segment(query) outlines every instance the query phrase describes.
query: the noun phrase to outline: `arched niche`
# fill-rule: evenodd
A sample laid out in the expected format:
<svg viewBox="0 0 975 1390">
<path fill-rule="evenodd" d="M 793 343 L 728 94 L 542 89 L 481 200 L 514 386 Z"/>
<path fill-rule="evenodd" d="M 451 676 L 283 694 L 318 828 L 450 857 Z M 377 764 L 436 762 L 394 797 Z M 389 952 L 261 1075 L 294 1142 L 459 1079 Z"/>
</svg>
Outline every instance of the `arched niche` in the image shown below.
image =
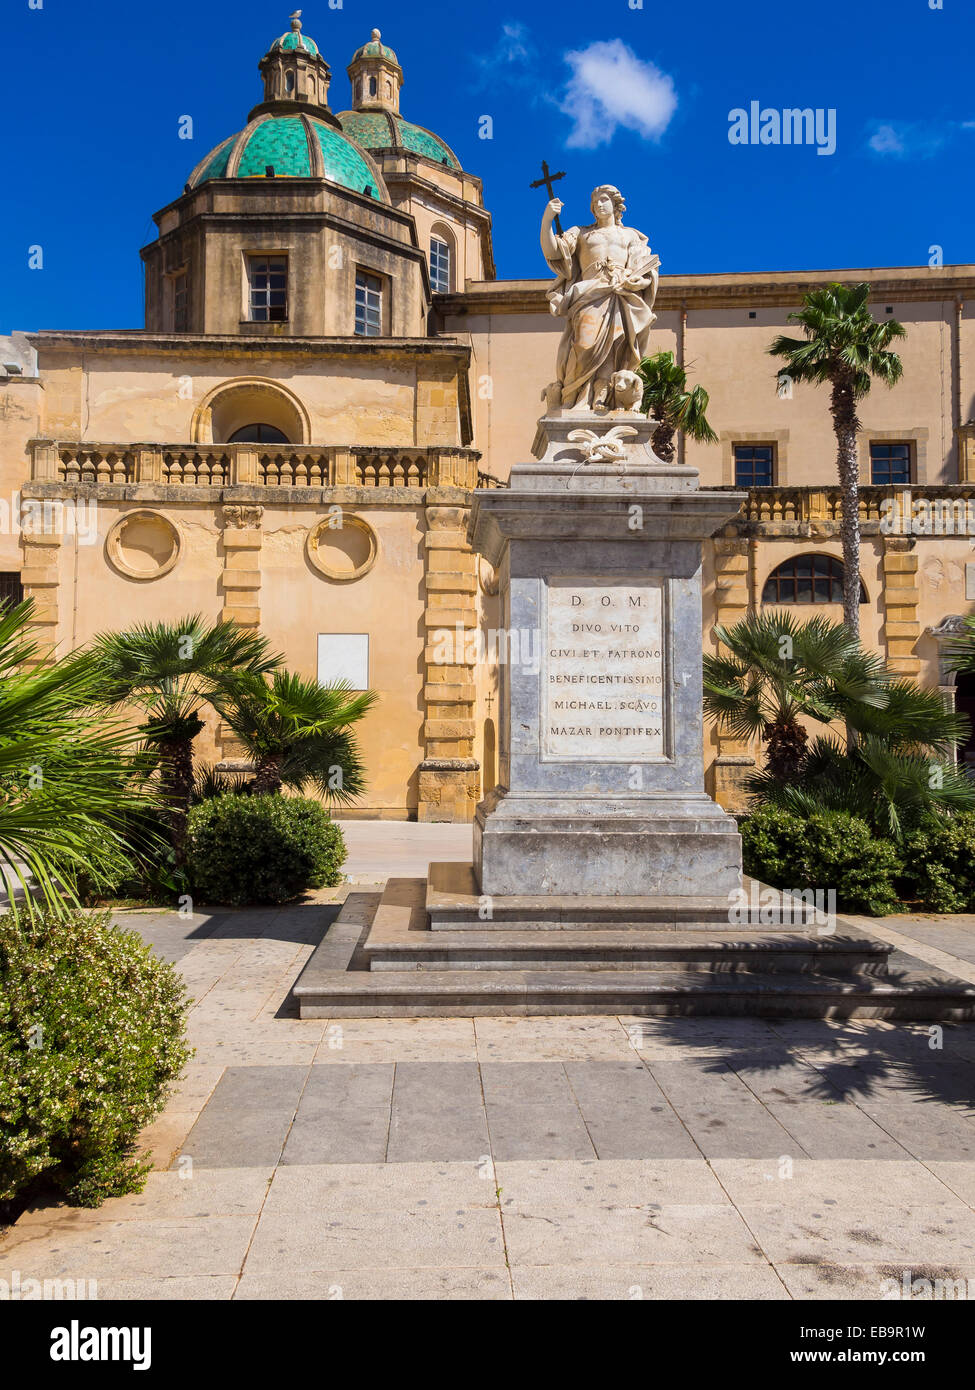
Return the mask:
<svg viewBox="0 0 975 1390">
<path fill-rule="evenodd" d="M 268 379 L 251 377 L 223 383 L 205 396 L 194 413 L 191 425 L 193 443 L 225 443 L 242 428 L 259 422 L 277 428 L 292 444 L 307 444 L 311 442 L 310 419 L 304 406 L 295 394 L 279 383 Z"/>
</svg>

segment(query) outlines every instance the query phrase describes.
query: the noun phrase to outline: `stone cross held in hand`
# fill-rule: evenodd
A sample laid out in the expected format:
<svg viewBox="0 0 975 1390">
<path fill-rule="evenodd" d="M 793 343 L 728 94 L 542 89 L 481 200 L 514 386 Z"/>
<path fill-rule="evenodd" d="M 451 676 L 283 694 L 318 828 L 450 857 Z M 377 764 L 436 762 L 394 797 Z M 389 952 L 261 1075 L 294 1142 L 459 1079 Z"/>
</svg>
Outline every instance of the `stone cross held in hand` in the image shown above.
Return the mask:
<svg viewBox="0 0 975 1390">
<path fill-rule="evenodd" d="M 530 188 L 535 189 L 541 187 L 545 187 L 550 200 L 556 196 L 552 184 L 566 176 L 563 170 L 552 175 L 546 160 L 542 160 L 542 178 L 531 183 Z M 557 215 L 554 220 L 554 226 L 557 235 L 562 236 L 562 228 Z"/>
</svg>

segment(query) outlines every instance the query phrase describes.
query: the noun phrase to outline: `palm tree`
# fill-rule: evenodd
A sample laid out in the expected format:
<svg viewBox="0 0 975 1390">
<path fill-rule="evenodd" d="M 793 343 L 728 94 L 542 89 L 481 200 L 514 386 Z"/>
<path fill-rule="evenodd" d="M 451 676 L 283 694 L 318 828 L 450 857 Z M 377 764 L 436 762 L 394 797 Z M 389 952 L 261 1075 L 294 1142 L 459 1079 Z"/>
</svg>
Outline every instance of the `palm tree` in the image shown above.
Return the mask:
<svg viewBox="0 0 975 1390">
<path fill-rule="evenodd" d="M 213 703 L 253 760 L 256 772 L 249 789 L 253 794 L 276 793 L 284 787 L 300 791 L 310 784 L 326 799 L 345 803 L 361 793 L 365 785 L 364 768 L 352 728 L 378 700 L 373 692 L 355 693 L 345 681 L 326 686 L 287 671 L 276 670 L 269 679 L 246 671 L 228 678 L 212 697 Z"/>
<path fill-rule="evenodd" d="M 678 429 L 698 442 L 716 443 L 718 438 L 705 417 L 709 402 L 708 392 L 699 385 L 688 391 L 686 369 L 675 361 L 674 353 L 667 351 L 643 359 L 637 369 L 645 384 L 641 408 L 659 423 L 652 437 L 652 448 L 658 457 L 668 463 L 673 461 L 675 454 L 673 438 Z"/>
<path fill-rule="evenodd" d="M 731 654 L 704 655 L 704 710 L 725 732 L 745 741 L 757 736 L 767 745 L 766 764 L 770 776 L 781 782 L 795 781 L 805 761 L 808 734 L 801 721 L 803 715 L 825 724 L 847 717 L 850 710 L 882 710 L 889 700 L 885 667 L 880 657 L 864 650 L 845 626 L 817 616 L 802 623 L 786 611 L 771 610 L 750 615 L 729 629 L 719 625 L 713 632 Z"/>
<path fill-rule="evenodd" d="M 100 697 L 106 705 L 131 704 L 143 710 L 142 736 L 157 755 L 161 790 L 167 808 L 177 862 L 181 864 L 187 814 L 193 790 L 193 741 L 204 726 L 202 713 L 229 674 L 243 672 L 258 676 L 279 666 L 282 657 L 269 653 L 267 639 L 229 622 L 208 623 L 199 615 L 192 615 L 177 623 L 144 624 L 120 633 L 102 634 L 93 644 L 92 653 L 99 676 Z"/>
<path fill-rule="evenodd" d="M 777 377 L 797 382 L 831 385 L 831 411 L 837 443 L 837 465 L 842 493 L 841 533 L 844 564 L 844 620 L 852 635 L 859 635 L 860 572 L 859 487 L 856 436 L 860 427 L 856 403 L 868 394 L 874 377 L 891 387 L 902 377 L 903 365 L 898 355 L 888 349 L 892 340 L 905 336 L 903 325 L 892 319 L 877 323 L 868 309 L 869 286 L 865 283 L 849 286 L 833 283 L 805 294 L 801 310 L 788 314 L 789 321 L 801 325 L 805 337 L 800 339 L 779 335 L 772 341 L 768 353 L 786 360 Z"/>
<path fill-rule="evenodd" d="M 34 608 L 33 600 L 0 610 L 0 878 L 11 910 L 17 912 L 16 893 L 18 886 L 24 891 L 28 912 L 34 912 L 36 897 L 58 915 L 77 902 L 78 877 L 110 881 L 124 873 L 144 841 L 135 842 L 133 826 L 145 825 L 159 803 L 147 784 L 145 756 L 138 751 L 139 732 L 96 708 L 98 673 L 90 654 L 35 664 L 42 652 L 27 632 Z"/>
</svg>

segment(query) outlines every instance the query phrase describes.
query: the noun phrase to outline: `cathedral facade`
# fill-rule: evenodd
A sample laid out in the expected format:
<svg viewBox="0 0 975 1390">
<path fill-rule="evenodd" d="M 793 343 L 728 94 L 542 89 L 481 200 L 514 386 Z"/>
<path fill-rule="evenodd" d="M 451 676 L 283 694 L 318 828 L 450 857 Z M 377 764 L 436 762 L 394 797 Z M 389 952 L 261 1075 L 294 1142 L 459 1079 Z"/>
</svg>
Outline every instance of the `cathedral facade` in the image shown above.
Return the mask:
<svg viewBox="0 0 975 1390">
<path fill-rule="evenodd" d="M 497 666 L 511 655 L 499 635 L 495 577 L 466 541 L 472 490 L 504 485 L 512 463 L 528 458 L 560 334 L 545 297 L 549 280 L 497 280 L 482 186 L 442 138 L 402 114 L 403 69 L 378 31 L 351 57 L 349 109 L 332 112 L 330 67 L 296 19 L 260 60 L 264 100 L 191 171 L 182 194 L 155 214 L 156 237 L 143 251 L 147 316 L 144 330 L 17 334 L 0 341 L 0 463 L 6 520 L 0 536 L 0 597 L 33 596 L 39 638 L 68 651 L 102 631 L 199 612 L 261 630 L 292 669 L 327 680 L 342 677 L 381 696 L 361 728 L 370 785 L 354 815 L 464 822 L 497 778 Z M 740 516 L 705 546 L 705 646 L 712 630 L 766 604 L 842 618 L 842 569 L 834 439 L 824 393 L 778 385 L 767 347 L 808 288 L 832 279 L 870 281 L 873 312 L 905 323 L 904 379 L 892 392 L 876 387 L 861 408 L 862 636 L 896 671 L 942 687 L 946 699 L 975 714 L 975 690 L 946 671 L 945 647 L 975 600 L 975 265 L 660 277 L 652 350 L 671 350 L 709 390 L 717 446 L 680 442 L 679 461 L 699 469 L 702 485 L 748 489 Z M 756 751 L 712 734 L 707 754 L 710 792 L 733 808 Z M 217 723 L 200 739 L 202 757 L 230 770 L 240 751 Z"/>
</svg>

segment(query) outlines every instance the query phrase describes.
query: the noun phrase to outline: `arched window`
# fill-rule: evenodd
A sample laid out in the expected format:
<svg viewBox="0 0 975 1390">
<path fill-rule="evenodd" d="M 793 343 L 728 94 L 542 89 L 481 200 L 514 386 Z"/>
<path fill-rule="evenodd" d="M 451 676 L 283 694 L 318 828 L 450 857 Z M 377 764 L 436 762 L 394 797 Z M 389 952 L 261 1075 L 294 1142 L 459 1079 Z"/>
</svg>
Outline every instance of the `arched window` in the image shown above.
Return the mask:
<svg viewBox="0 0 975 1390">
<path fill-rule="evenodd" d="M 288 70 L 285 75 L 285 90 L 289 93 L 293 92 L 295 87 L 295 74 L 293 70 Z"/>
<path fill-rule="evenodd" d="M 378 90 L 376 77 L 373 76 L 369 78 L 369 90 L 370 96 L 376 96 Z"/>
<path fill-rule="evenodd" d="M 430 271 L 431 287 L 434 293 L 449 293 L 452 287 L 451 278 L 452 265 L 451 267 L 452 249 L 450 243 L 440 234 L 435 233 L 431 236 L 430 247 Z"/>
<path fill-rule="evenodd" d="M 762 593 L 762 603 L 771 605 L 825 603 L 843 604 L 844 567 L 841 561 L 831 556 L 820 554 L 805 554 L 795 556 L 776 567 L 766 580 Z M 866 603 L 866 594 L 861 580 L 860 603 Z"/>
<path fill-rule="evenodd" d="M 256 423 L 241 427 L 232 434 L 228 442 L 241 442 L 271 444 L 289 444 L 289 440 L 283 432 L 274 426 L 264 423 Z"/>
</svg>

